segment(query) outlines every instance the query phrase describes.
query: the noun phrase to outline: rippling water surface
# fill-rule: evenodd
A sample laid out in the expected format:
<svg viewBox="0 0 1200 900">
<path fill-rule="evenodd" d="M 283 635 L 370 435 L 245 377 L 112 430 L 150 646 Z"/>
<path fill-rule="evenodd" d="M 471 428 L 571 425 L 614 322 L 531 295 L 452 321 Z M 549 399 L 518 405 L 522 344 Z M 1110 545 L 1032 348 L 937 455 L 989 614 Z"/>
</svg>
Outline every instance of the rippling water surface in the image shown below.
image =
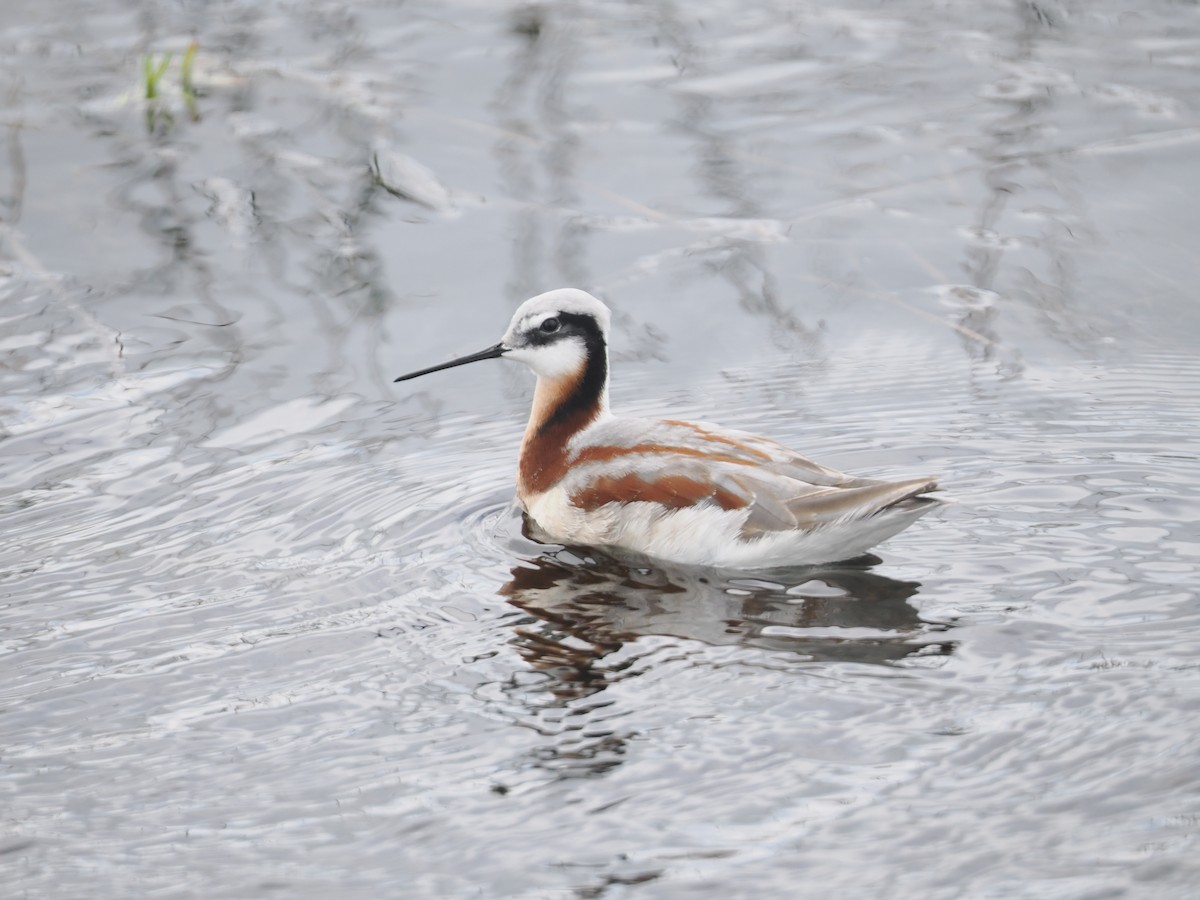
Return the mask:
<svg viewBox="0 0 1200 900">
<path fill-rule="evenodd" d="M 592 897 L 1194 897 L 1200 813 L 1200 476 L 1196 161 L 1200 152 L 1200 16 L 1194 3 L 722 3 L 61 3 L 14 2 L 0 16 L 0 871 L 5 896 Z M 563 284 L 593 289 L 615 309 L 613 405 L 631 412 L 707 419 L 769 434 L 829 464 L 869 476 L 939 475 L 957 503 L 850 564 L 762 573 L 629 566 L 583 548 L 544 547 L 525 537 L 512 501 L 514 460 L 532 387 L 525 371 L 498 361 L 393 386 L 393 375 L 494 343 L 521 298 Z M 171 53 L 149 101 L 144 79 Z"/>
</svg>

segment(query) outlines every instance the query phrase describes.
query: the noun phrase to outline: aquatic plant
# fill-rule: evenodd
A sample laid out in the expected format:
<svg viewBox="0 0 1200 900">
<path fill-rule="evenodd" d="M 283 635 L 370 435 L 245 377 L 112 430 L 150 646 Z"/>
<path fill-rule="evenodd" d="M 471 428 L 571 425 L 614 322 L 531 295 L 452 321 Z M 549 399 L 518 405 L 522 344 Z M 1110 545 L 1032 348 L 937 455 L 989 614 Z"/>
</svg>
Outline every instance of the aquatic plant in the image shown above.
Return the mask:
<svg viewBox="0 0 1200 900">
<path fill-rule="evenodd" d="M 159 83 L 166 71 L 173 57 L 172 51 L 167 51 L 161 60 L 156 62 L 153 54 L 148 54 L 143 57 L 143 66 L 145 97 L 149 101 L 157 98 L 159 93 Z"/>
<path fill-rule="evenodd" d="M 192 76 L 194 60 L 198 49 L 198 42 L 194 40 L 189 43 L 181 63 L 181 87 L 186 107 L 192 121 L 198 121 L 199 116 L 196 104 L 196 93 L 194 88 Z"/>
<path fill-rule="evenodd" d="M 159 123 L 168 128 L 174 123 L 174 117 L 169 109 L 162 105 L 162 97 L 168 84 L 164 79 L 170 68 L 174 55 L 172 51 L 166 51 L 160 59 L 154 54 L 146 54 L 142 59 L 144 97 L 147 102 L 146 113 L 147 130 L 153 132 Z M 200 120 L 193 74 L 195 60 L 198 50 L 198 43 L 193 40 L 188 45 L 180 61 L 179 92 L 191 121 Z"/>
<path fill-rule="evenodd" d="M 184 54 L 181 64 L 181 83 L 184 93 L 194 95 L 192 76 L 194 60 L 198 49 L 198 45 L 197 41 L 193 40 L 189 44 Z"/>
</svg>

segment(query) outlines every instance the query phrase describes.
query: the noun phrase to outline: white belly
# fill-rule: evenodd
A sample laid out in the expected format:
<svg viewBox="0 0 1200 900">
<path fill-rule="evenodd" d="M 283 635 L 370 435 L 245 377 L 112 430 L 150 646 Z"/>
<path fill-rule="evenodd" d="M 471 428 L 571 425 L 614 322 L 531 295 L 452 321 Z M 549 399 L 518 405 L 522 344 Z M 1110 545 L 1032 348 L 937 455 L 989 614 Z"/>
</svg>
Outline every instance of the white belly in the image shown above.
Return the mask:
<svg viewBox="0 0 1200 900">
<path fill-rule="evenodd" d="M 549 539 L 562 543 L 627 549 L 659 560 L 692 565 L 747 569 L 823 563 L 851 559 L 903 529 L 935 504 L 915 510 L 886 510 L 873 516 L 807 531 L 789 530 L 745 538 L 740 531 L 749 513 L 745 510 L 725 510 L 709 505 L 670 510 L 651 502 L 610 503 L 588 512 L 571 504 L 565 491 L 557 487 L 525 499 L 525 509 Z"/>
</svg>

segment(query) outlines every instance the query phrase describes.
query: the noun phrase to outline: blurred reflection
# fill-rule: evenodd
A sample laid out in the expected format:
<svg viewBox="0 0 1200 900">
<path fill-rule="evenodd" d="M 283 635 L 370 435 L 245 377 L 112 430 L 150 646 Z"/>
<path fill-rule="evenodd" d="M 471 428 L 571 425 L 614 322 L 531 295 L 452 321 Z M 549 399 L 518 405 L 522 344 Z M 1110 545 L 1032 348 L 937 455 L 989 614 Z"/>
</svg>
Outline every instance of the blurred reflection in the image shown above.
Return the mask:
<svg viewBox="0 0 1200 900">
<path fill-rule="evenodd" d="M 697 185 L 708 202 L 708 214 L 748 221 L 774 221 L 769 195 L 764 193 L 761 176 L 746 149 L 748 137 L 742 129 L 729 129 L 728 118 L 738 115 L 730 107 L 738 102 L 689 90 L 673 95 L 678 108 L 672 126 L 689 139 Z M 727 239 L 704 249 L 690 248 L 711 275 L 727 281 L 742 311 L 764 318 L 769 325 L 768 336 L 781 348 L 811 359 L 824 356 L 820 329 L 806 324 L 785 302 L 765 244 L 760 240 L 743 240 L 731 234 Z M 664 4 L 655 9 L 656 27 L 663 45 L 670 48 L 671 61 L 682 74 L 705 74 L 720 70 L 719 53 L 711 41 L 691 32 L 703 26 L 686 13 L 686 9 Z M 791 93 L 803 90 L 802 83 L 787 87 L 775 86 L 769 93 L 771 103 L 788 106 Z"/>
<path fill-rule="evenodd" d="M 499 593 L 530 616 L 515 629 L 513 644 L 539 677 L 531 682 L 526 673 L 515 676 L 508 692 L 522 705 L 521 721 L 554 740 L 535 752 L 541 766 L 552 768 L 561 777 L 599 774 L 619 764 L 629 735 L 595 720 L 599 710 L 605 722 L 615 717 L 610 700 L 596 697 L 611 685 L 644 672 L 658 662 L 690 654 L 689 648 L 638 639 L 655 636 L 695 641 L 712 646 L 739 645 L 786 655 L 786 662 L 808 661 L 888 664 L 916 655 L 948 655 L 954 645 L 938 636 L 948 627 L 924 621 L 909 601 L 918 591 L 920 583 L 895 580 L 869 571 L 878 558 L 869 556 L 839 565 L 770 572 L 771 581 L 755 575 L 626 563 L 588 550 L 563 549 L 522 563 Z"/>
<path fill-rule="evenodd" d="M 1089 233 L 1085 208 L 1068 155 L 1053 151 L 1059 134 L 1061 95 L 1077 90 L 1070 75 L 1046 59 L 1045 48 L 1059 24 L 1048 6 L 1029 0 L 1014 3 L 1014 19 L 1005 43 L 1004 74 L 982 92 L 997 114 L 984 130 L 977 151 L 984 188 L 981 204 L 964 245 L 966 274 L 972 287 L 998 301 L 1004 293 L 1024 301 L 1040 313 L 1045 332 L 1073 347 L 1088 343 L 1087 331 L 1076 326 L 1077 277 L 1073 261 L 1079 241 Z M 1001 310 L 991 303 L 965 302 L 958 322 L 970 331 L 985 336 L 991 343 L 964 340 L 964 349 L 975 362 L 992 362 L 996 349 L 1003 346 L 995 326 Z M 1018 376 L 1025 367 L 1016 351 L 1007 351 L 996 369 L 1004 377 Z M 1042 223 L 1035 240 L 1017 238 L 1035 222 Z M 1036 248 L 1036 256 L 1023 252 L 1025 246 Z"/>
<path fill-rule="evenodd" d="M 593 280 L 584 256 L 589 229 L 580 214 L 579 168 L 582 145 L 575 117 L 568 107 L 565 91 L 581 59 L 573 8 L 519 7 L 512 15 L 510 30 L 516 37 L 506 77 L 499 82 L 492 103 L 501 131 L 494 150 L 506 191 L 516 203 L 511 229 L 513 258 L 512 279 L 505 287 L 509 304 L 558 284 L 589 285 Z"/>
</svg>

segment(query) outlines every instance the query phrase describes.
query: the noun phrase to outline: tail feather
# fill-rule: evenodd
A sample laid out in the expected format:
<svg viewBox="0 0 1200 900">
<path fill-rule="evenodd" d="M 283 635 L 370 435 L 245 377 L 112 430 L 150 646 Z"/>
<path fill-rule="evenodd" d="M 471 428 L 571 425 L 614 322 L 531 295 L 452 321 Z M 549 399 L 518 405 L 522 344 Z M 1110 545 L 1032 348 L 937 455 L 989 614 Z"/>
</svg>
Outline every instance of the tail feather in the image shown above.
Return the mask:
<svg viewBox="0 0 1200 900">
<path fill-rule="evenodd" d="M 789 502 L 787 506 L 801 528 L 811 528 L 867 518 L 907 502 L 920 499 L 922 495 L 938 489 L 938 482 L 930 477 L 896 482 L 877 482 L 873 484 L 847 488 L 833 488 L 799 497 Z"/>
</svg>

